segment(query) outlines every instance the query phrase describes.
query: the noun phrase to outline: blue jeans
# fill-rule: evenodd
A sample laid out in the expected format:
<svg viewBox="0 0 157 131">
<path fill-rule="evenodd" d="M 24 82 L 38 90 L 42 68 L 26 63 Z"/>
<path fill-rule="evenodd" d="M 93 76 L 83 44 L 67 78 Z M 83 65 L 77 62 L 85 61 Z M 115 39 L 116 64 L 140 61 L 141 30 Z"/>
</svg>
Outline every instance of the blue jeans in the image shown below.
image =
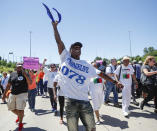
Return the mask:
<svg viewBox="0 0 157 131">
<path fill-rule="evenodd" d="M 40 94 L 43 95 L 44 86 L 43 83 L 43 79 L 40 79 L 39 83 L 38 84 L 39 87 L 38 87 L 40 90 Z"/>
<path fill-rule="evenodd" d="M 35 89 L 29 90 L 28 91 L 28 101 L 30 109 L 34 109 L 35 107 L 35 99 L 37 92 L 36 87 Z"/>
<path fill-rule="evenodd" d="M 82 122 L 86 129 L 86 131 L 95 131 L 96 127 L 95 128 L 95 123 L 93 111 L 92 107 L 89 101 L 78 100 L 67 98 L 65 98 L 65 107 L 67 122 L 68 131 L 78 131 L 78 122 L 79 118 L 80 118 Z"/>
<path fill-rule="evenodd" d="M 48 81 L 44 81 L 43 88 L 44 86 L 44 92 L 47 92 L 47 85 Z"/>
<path fill-rule="evenodd" d="M 112 91 L 114 96 L 114 104 L 118 103 L 118 95 L 115 84 L 112 83 L 108 81 L 106 83 L 106 88 L 105 93 L 104 100 L 106 103 L 109 99 L 110 92 Z"/>
</svg>

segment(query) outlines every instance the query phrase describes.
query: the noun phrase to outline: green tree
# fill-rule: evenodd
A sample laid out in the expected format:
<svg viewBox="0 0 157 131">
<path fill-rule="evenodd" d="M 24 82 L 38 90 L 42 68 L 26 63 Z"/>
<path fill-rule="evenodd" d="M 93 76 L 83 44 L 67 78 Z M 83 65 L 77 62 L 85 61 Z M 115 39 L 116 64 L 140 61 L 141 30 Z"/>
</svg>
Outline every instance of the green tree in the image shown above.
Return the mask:
<svg viewBox="0 0 157 131">
<path fill-rule="evenodd" d="M 12 65 L 12 63 L 10 61 L 9 64 L 8 62 L 6 66 L 10 68 Z"/>
<path fill-rule="evenodd" d="M 110 60 L 106 58 L 103 58 L 103 62 L 104 60 L 108 65 L 110 62 Z"/>
<path fill-rule="evenodd" d="M 2 60 L 1 63 L 1 65 L 6 66 L 7 65 L 7 61 L 6 60 Z"/>
<path fill-rule="evenodd" d="M 97 56 L 94 60 L 94 61 L 98 60 L 102 60 L 102 58 Z"/>
<path fill-rule="evenodd" d="M 149 47 L 148 49 L 148 53 L 153 53 L 151 52 L 155 51 L 154 47 Z"/>
<path fill-rule="evenodd" d="M 148 50 L 146 46 L 143 51 L 144 53 L 144 55 L 148 53 Z"/>
<path fill-rule="evenodd" d="M 157 61 L 157 49 L 156 49 L 153 47 L 148 47 L 147 49 L 147 53 L 144 53 L 143 57 L 142 58 L 143 62 L 147 56 L 154 56 Z M 146 50 L 146 48 L 143 49 Z"/>
</svg>

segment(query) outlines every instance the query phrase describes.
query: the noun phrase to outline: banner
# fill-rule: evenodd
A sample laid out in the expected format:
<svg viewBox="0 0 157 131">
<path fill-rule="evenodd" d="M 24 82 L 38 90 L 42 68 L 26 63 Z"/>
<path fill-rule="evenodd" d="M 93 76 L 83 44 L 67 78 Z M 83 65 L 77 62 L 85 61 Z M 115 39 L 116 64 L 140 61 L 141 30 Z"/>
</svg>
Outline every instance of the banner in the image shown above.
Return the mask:
<svg viewBox="0 0 157 131">
<path fill-rule="evenodd" d="M 40 68 L 39 63 L 39 58 L 35 57 L 23 57 L 23 61 L 24 63 L 23 64 L 23 68 L 28 69 L 38 70 Z"/>
</svg>

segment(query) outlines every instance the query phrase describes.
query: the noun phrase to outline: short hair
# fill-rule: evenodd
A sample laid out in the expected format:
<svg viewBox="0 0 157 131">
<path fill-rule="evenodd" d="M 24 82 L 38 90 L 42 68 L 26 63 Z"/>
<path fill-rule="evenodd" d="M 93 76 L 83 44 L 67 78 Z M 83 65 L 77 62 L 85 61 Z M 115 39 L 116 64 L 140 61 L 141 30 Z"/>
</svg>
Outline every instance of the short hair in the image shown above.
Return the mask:
<svg viewBox="0 0 157 131">
<path fill-rule="evenodd" d="M 71 50 L 74 46 L 80 46 L 82 48 L 83 47 L 82 43 L 78 42 L 73 43 L 70 47 L 70 52 Z"/>
</svg>

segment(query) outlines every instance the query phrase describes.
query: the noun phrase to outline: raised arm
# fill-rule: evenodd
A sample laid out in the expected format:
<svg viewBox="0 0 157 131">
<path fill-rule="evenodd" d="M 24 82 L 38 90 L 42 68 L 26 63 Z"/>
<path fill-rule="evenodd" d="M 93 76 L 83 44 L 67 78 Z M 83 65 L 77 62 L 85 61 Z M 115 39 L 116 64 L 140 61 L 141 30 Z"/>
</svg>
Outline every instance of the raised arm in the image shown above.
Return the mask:
<svg viewBox="0 0 157 131">
<path fill-rule="evenodd" d="M 31 85 L 32 83 L 32 81 L 30 77 L 26 74 L 25 70 L 22 69 L 22 72 L 24 76 L 26 79 L 28 85 Z"/>
<path fill-rule="evenodd" d="M 43 62 L 42 67 L 43 71 L 45 74 L 46 75 L 49 71 L 45 66 L 45 64 L 47 60 L 48 59 L 44 59 Z"/>
<path fill-rule="evenodd" d="M 53 25 L 55 39 L 58 47 L 58 51 L 60 55 L 65 48 L 65 46 L 61 39 L 57 28 L 58 22 L 56 21 L 57 22 L 52 22 L 52 27 Z"/>
<path fill-rule="evenodd" d="M 147 76 L 151 76 L 157 74 L 157 71 L 150 72 L 149 73 L 147 69 L 143 69 L 144 74 Z"/>
<path fill-rule="evenodd" d="M 47 60 L 46 57 L 43 61 L 42 66 L 43 69 L 45 66 L 45 64 Z"/>
<path fill-rule="evenodd" d="M 114 80 L 110 77 L 104 73 L 102 72 L 99 74 L 98 75 L 106 80 L 107 80 L 115 84 L 116 84 L 116 86 L 120 88 L 124 86 L 118 81 Z"/>
</svg>

